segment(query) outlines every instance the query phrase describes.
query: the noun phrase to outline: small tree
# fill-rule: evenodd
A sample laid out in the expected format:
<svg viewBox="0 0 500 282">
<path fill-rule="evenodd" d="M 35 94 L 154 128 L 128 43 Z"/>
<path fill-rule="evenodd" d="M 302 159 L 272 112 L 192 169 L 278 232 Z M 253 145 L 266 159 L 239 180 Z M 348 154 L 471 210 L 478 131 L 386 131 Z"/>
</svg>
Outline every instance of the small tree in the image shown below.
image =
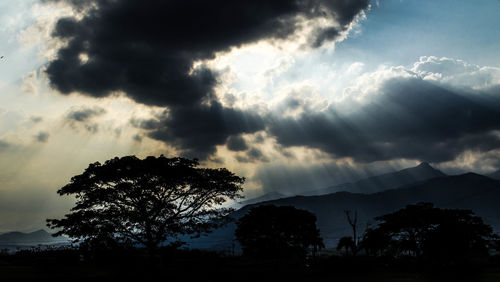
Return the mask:
<svg viewBox="0 0 500 282">
<path fill-rule="evenodd" d="M 86 242 L 98 241 L 102 245 L 130 243 L 128 244 L 143 244 L 152 255 L 161 243 L 185 234 L 198 235 L 224 223 L 232 209 L 218 207 L 227 200 L 239 198 L 244 180 L 223 168 L 218 169 L 198 168 L 198 161 L 181 158 L 151 157 L 140 159 L 134 156 L 110 159 L 103 164 L 97 162 L 90 165 L 82 174 L 72 177 L 70 183 L 58 190 L 59 195 L 74 195 L 77 203 L 63 219 L 47 219 L 48 227 L 60 229 L 55 235 L 65 235 Z"/>
<path fill-rule="evenodd" d="M 288 258 L 293 257 L 300 258 L 304 258 L 310 245 L 315 249 L 319 247 L 324 247 L 323 243 L 316 225 L 316 216 L 308 211 L 297 209 L 291 206 L 283 206 L 279 207 L 272 205 L 266 205 L 253 208 L 244 216 L 238 220 L 235 234 L 237 239 L 242 246 L 244 255 L 268 258 Z"/>
<path fill-rule="evenodd" d="M 357 253 L 359 248 L 359 239 L 357 233 L 358 215 L 357 211 L 354 212 L 354 216 L 351 216 L 351 211 L 349 210 L 344 210 L 345 215 L 348 222 L 352 229 L 353 234 L 351 239 L 352 243 L 353 244 L 349 243 L 350 244 L 350 248 L 354 257 Z M 345 238 L 343 244 L 346 244 L 347 242 Z M 342 237 L 339 243 L 339 245 L 342 240 Z"/>
<path fill-rule="evenodd" d="M 386 254 L 388 250 L 391 243 L 391 239 L 390 235 L 386 233 L 382 230 L 378 228 L 373 229 L 371 228 L 367 228 L 361 241 L 360 240 L 359 248 L 365 251 L 367 255 L 374 255 L 374 256 Z"/>
<path fill-rule="evenodd" d="M 356 245 L 353 240 L 352 237 L 349 236 L 345 236 L 340 238 L 338 243 L 337 246 L 337 251 L 342 251 L 340 250 L 344 249 L 344 255 L 347 256 L 351 253 L 354 255 L 355 255 L 355 249 L 357 249 Z"/>
</svg>

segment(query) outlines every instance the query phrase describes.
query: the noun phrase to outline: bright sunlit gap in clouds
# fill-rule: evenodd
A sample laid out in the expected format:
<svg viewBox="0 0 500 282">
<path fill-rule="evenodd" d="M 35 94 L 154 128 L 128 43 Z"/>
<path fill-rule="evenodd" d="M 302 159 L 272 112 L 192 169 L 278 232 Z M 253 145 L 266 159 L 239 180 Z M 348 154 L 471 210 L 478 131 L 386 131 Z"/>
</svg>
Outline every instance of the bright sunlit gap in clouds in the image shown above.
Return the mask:
<svg viewBox="0 0 500 282">
<path fill-rule="evenodd" d="M 499 21 L 500 4 L 496 1 L 427 1 L 407 0 L 329 2 L 319 7 L 325 11 L 288 10 L 238 26 L 236 22 L 223 29 L 207 17 L 204 25 L 185 32 L 194 38 L 179 37 L 166 26 L 159 31 L 139 17 L 124 30 L 123 23 L 115 22 L 104 14 L 97 20 L 80 25 L 99 4 L 72 7 L 70 1 L 23 1 L 5 0 L 0 5 L 1 55 L 5 56 L 0 62 L 0 211 L 0 232 L 13 229 L 32 230 L 43 226 L 41 219 L 60 216 L 71 205 L 71 199 L 60 200 L 55 192 L 74 175 L 82 172 L 89 163 L 126 155 L 157 155 L 198 157 L 204 166 L 225 167 L 246 178 L 245 193 L 249 198 L 273 191 L 290 195 L 412 166 L 426 160 L 447 173 L 470 171 L 487 173 L 500 169 L 499 137 L 500 41 Z M 111 8 L 126 15 L 129 11 L 117 2 Z M 235 20 L 214 10 L 221 22 Z M 153 17 L 163 14 L 147 7 Z M 130 0 L 131 5 L 147 5 Z M 18 204 L 12 213 L 12 201 Z"/>
<path fill-rule="evenodd" d="M 265 103 L 272 103 L 283 95 L 283 92 L 291 92 L 294 88 L 305 87 L 321 86 L 321 94 L 326 98 L 336 98 L 339 93 L 335 93 L 334 89 L 341 89 L 350 83 L 353 78 L 348 76 L 359 74 L 363 67 L 363 63 L 357 61 L 348 66 L 321 63 L 322 58 L 333 56 L 335 48 L 335 44 L 346 39 L 353 30 L 358 27 L 366 16 L 363 11 L 350 25 L 344 33 L 334 41 L 325 43 L 319 48 L 311 48 L 308 44 L 312 31 L 319 26 L 329 25 L 320 21 L 313 22 L 307 21 L 301 23 L 304 27 L 294 36 L 289 39 L 282 40 L 262 41 L 237 48 L 233 48 L 230 52 L 222 52 L 215 58 L 204 63 L 220 73 L 222 81 L 218 93 L 222 101 L 228 100 L 223 95 L 237 95 L 237 106 L 244 107 L 245 105 L 250 106 L 258 101 Z M 328 85 L 322 85 L 326 78 Z M 235 106 L 232 99 L 229 106 Z"/>
</svg>

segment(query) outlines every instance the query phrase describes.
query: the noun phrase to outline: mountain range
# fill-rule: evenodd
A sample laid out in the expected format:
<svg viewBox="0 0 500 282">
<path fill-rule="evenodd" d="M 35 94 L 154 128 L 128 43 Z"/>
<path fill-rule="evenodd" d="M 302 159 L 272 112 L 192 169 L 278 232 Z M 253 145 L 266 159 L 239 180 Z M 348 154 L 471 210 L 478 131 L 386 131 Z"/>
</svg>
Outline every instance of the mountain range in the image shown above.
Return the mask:
<svg viewBox="0 0 500 282">
<path fill-rule="evenodd" d="M 274 200 L 287 197 L 287 196 L 281 193 L 277 192 L 270 192 L 258 197 L 238 202 L 241 206 L 249 205 L 261 202 L 267 201 Z"/>
<path fill-rule="evenodd" d="M 424 162 L 415 167 L 408 168 L 398 171 L 384 174 L 362 179 L 351 183 L 346 183 L 304 193 L 301 194 L 306 196 L 317 195 L 324 195 L 342 191 L 346 191 L 354 193 L 358 193 L 369 194 L 402 187 L 412 184 L 413 185 L 420 182 L 437 177 L 442 177 L 447 175 L 431 166 L 426 162 Z"/>
<path fill-rule="evenodd" d="M 370 177 L 359 180 L 355 182 L 350 182 L 318 189 L 301 193 L 299 194 L 306 196 L 331 194 L 336 192 L 345 191 L 356 193 L 361 193 L 368 194 L 382 191 L 392 189 L 404 187 L 406 185 L 415 184 L 432 178 L 446 176 L 444 173 L 430 166 L 427 162 L 424 162 L 415 167 L 408 168 L 398 171 Z M 234 208 L 241 208 L 246 205 L 289 197 L 291 196 L 276 192 L 270 192 L 261 196 L 238 202 L 237 205 L 233 205 Z"/>
<path fill-rule="evenodd" d="M 397 188 L 369 194 L 349 191 L 344 191 L 322 195 L 304 196 L 295 196 L 257 203 L 243 207 L 232 214 L 236 220 L 245 214 L 253 207 L 270 204 L 281 206 L 292 206 L 310 211 L 317 216 L 317 225 L 319 229 L 327 247 L 335 247 L 340 237 L 351 235 L 351 230 L 346 219 L 344 210 L 356 211 L 358 215 L 358 233 L 362 234 L 367 226 L 376 224 L 374 217 L 393 212 L 410 204 L 421 202 L 431 202 L 440 208 L 450 208 L 471 209 L 487 223 L 491 225 L 498 234 L 500 230 L 500 207 L 498 203 L 500 199 L 500 181 L 482 175 L 471 173 L 452 176 L 447 176 L 425 163 L 416 167 L 397 172 L 363 180 L 344 186 L 348 188 L 373 187 L 380 189 L 390 186 L 398 181 L 405 183 Z M 191 247 L 198 248 L 209 248 L 223 250 L 230 250 L 234 241 L 235 222 L 216 230 L 210 234 L 189 242 Z M 425 176 L 425 174 L 412 174 L 415 170 L 437 175 L 437 176 L 426 180 L 422 177 L 414 177 L 415 181 L 413 184 L 404 181 L 409 179 L 409 175 Z M 373 186 L 366 183 L 379 183 Z M 385 181 L 377 181 L 381 179 Z"/>
<path fill-rule="evenodd" d="M 36 231 L 27 233 L 21 232 L 9 232 L 0 234 L 0 247 L 4 246 L 13 245 L 36 246 L 41 244 L 42 245 L 52 244 L 67 243 L 69 238 L 63 237 L 54 237 L 46 231 L 42 229 Z"/>
</svg>

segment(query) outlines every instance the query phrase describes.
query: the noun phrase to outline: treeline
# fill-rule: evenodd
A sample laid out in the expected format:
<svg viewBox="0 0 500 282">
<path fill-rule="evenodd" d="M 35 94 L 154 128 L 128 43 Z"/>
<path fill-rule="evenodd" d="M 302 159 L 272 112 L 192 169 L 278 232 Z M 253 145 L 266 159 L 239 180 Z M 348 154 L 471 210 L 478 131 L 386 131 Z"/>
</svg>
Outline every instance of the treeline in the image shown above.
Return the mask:
<svg viewBox="0 0 500 282">
<path fill-rule="evenodd" d="M 499 237 L 493 233 L 492 228 L 470 210 L 452 209 L 441 209 L 434 207 L 432 203 L 420 203 L 413 205 L 409 205 L 402 209 L 392 213 L 377 217 L 377 225 L 367 229 L 358 237 L 357 214 L 346 211 L 346 219 L 353 229 L 353 235 L 340 238 L 336 249 L 345 256 L 359 256 L 384 257 L 396 259 L 407 257 L 434 264 L 447 265 L 465 264 L 482 261 L 499 251 Z M 279 257 L 288 258 L 292 257 L 305 258 L 308 253 L 314 257 L 318 250 L 324 247 L 318 230 L 315 225 L 316 218 L 312 213 L 290 207 L 260 206 L 249 210 L 251 211 L 237 222 L 238 227 L 235 234 L 243 249 L 243 255 L 262 258 Z"/>
</svg>

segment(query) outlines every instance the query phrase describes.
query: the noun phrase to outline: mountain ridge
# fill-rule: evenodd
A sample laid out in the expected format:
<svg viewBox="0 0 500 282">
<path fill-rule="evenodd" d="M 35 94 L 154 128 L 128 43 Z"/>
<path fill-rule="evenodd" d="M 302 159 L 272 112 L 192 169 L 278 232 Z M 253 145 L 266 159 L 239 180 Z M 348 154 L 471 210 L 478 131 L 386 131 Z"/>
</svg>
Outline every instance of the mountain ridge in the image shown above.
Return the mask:
<svg viewBox="0 0 500 282">
<path fill-rule="evenodd" d="M 323 195 L 316 195 L 308 196 L 300 195 L 248 205 L 234 212 L 232 216 L 236 219 L 241 217 L 253 207 L 269 204 L 280 206 L 290 205 L 300 209 L 308 210 L 317 216 L 317 225 L 319 229 L 327 247 L 331 248 L 335 247 L 340 237 L 351 235 L 351 230 L 346 220 L 344 210 L 358 211 L 359 233 L 360 235 L 367 226 L 375 224 L 374 217 L 393 212 L 404 207 L 409 204 L 414 204 L 420 202 L 431 202 L 440 208 L 470 209 L 494 228 L 496 232 L 500 232 L 500 218 L 496 215 L 500 213 L 500 207 L 497 203 L 500 198 L 500 181 L 481 175 L 473 173 L 468 173 L 460 175 L 438 177 L 406 187 L 401 187 L 370 194 L 354 193 L 344 191 Z M 210 235 L 190 242 L 192 247 L 223 249 L 227 249 L 234 238 L 233 235 L 236 225 L 233 223 L 215 231 Z"/>
<path fill-rule="evenodd" d="M 301 195 L 309 196 L 318 195 L 324 195 L 342 191 L 346 191 L 356 193 L 370 194 L 386 190 L 399 188 L 428 180 L 437 177 L 443 177 L 447 175 L 434 168 L 427 162 L 423 162 L 414 167 L 407 168 L 397 171 L 369 177 L 352 182 L 345 183 L 303 193 Z"/>
<path fill-rule="evenodd" d="M 5 232 L 0 235 L 0 245 L 11 245 L 42 244 L 50 244 L 55 243 L 68 242 L 68 238 L 64 237 L 53 237 L 50 233 L 43 229 L 41 229 L 31 232 L 21 232 L 17 231 Z"/>
<path fill-rule="evenodd" d="M 288 197 L 290 197 L 286 195 L 278 192 L 275 192 L 273 191 L 254 198 L 252 198 L 238 202 L 238 204 L 242 205 L 243 206 L 265 201 L 278 199 Z"/>
<path fill-rule="evenodd" d="M 500 180 L 500 170 L 497 170 L 497 171 L 490 173 L 485 176 L 487 176 L 494 179 L 499 180 Z"/>
</svg>

